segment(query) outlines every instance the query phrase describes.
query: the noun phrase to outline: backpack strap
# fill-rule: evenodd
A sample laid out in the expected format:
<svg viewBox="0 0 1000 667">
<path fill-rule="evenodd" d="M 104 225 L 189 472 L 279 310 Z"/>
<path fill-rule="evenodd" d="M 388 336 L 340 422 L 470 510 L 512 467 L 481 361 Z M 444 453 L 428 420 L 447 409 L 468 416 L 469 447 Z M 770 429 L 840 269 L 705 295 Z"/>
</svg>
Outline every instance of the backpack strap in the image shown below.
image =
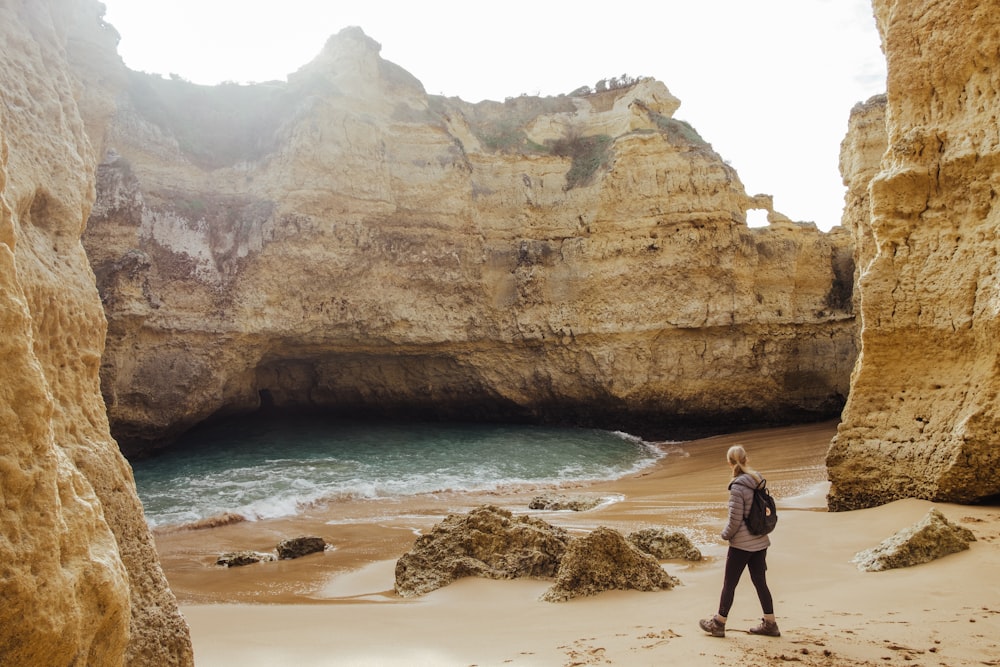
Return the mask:
<svg viewBox="0 0 1000 667">
<path fill-rule="evenodd" d="M 766 489 L 766 480 L 762 475 L 756 485 L 755 489 Z M 736 481 L 742 477 L 742 476 L 733 479 L 729 484 L 727 488 L 729 490 L 731 490 Z M 753 475 L 749 475 L 749 473 L 745 473 L 753 480 L 757 480 Z"/>
</svg>

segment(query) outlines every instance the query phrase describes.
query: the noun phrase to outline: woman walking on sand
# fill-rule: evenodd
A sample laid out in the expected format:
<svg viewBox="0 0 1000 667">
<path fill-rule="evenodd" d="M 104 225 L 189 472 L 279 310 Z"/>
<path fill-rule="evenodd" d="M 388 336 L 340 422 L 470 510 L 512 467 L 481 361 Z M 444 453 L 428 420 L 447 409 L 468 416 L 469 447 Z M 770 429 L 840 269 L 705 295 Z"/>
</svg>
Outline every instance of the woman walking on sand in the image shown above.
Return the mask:
<svg viewBox="0 0 1000 667">
<path fill-rule="evenodd" d="M 777 637 L 781 635 L 775 619 L 772 597 L 766 581 L 766 556 L 770 541 L 768 535 L 754 535 L 749 531 L 745 521 L 750 509 L 755 490 L 762 479 L 761 475 L 748 466 L 746 452 L 742 446 L 734 445 L 727 451 L 727 460 L 732 469 L 733 479 L 729 486 L 728 521 L 721 534 L 721 538 L 730 542 L 727 555 L 723 587 L 717 614 L 699 622 L 701 628 L 714 637 L 724 637 L 727 617 L 734 600 L 735 590 L 744 570 L 749 568 L 752 582 L 756 589 L 764 615 L 760 624 L 749 629 L 749 633 Z"/>
</svg>

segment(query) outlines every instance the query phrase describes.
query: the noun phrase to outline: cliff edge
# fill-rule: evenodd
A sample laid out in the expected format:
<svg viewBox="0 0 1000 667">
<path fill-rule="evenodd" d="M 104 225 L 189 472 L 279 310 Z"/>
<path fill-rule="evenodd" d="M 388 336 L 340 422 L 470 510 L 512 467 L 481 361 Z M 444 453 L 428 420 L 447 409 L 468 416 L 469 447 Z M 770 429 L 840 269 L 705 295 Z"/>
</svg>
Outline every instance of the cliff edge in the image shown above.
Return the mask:
<svg viewBox="0 0 1000 667">
<path fill-rule="evenodd" d="M 106 325 L 97 289 L 80 237 L 95 196 L 96 145 L 113 111 L 114 92 L 123 84 L 124 69 L 116 54 L 117 32 L 102 22 L 103 6 L 91 1 L 14 0 L 0 3 L 0 39 L 3 45 L 0 77 L 0 358 L 4 370 L 0 389 L 0 619 L 0 662 L 6 665 L 190 665 L 193 661 L 189 633 L 161 570 L 127 464 L 111 436 L 98 382 Z"/>
<path fill-rule="evenodd" d="M 827 459 L 831 487 L 828 505 L 835 510 L 866 507 L 908 497 L 964 503 L 995 499 L 1000 491 L 997 347 L 1000 297 L 996 267 L 1000 210 L 998 202 L 1000 77 L 995 58 L 1000 45 L 995 4 L 965 0 L 875 0 L 874 5 L 888 65 L 888 81 L 882 138 L 876 120 L 863 144 L 887 147 L 866 189 L 870 200 L 870 232 L 865 232 L 860 275 L 861 352 L 842 420 Z"/>
</svg>

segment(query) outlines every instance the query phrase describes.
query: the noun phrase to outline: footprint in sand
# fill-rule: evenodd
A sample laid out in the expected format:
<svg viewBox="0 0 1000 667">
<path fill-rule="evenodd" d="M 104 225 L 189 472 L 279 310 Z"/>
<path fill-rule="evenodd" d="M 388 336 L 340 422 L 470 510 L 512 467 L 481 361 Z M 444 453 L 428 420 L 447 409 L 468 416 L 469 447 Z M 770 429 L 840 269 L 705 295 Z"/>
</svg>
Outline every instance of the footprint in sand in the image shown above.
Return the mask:
<svg viewBox="0 0 1000 667">
<path fill-rule="evenodd" d="M 588 665 L 605 664 L 614 664 L 605 657 L 606 649 L 602 647 L 598 647 L 588 646 L 584 640 L 578 640 L 571 646 L 560 646 L 559 649 L 565 651 L 567 656 L 567 661 L 563 667 L 580 667 Z"/>
<path fill-rule="evenodd" d="M 667 629 L 657 632 L 650 632 L 636 637 L 641 640 L 656 640 L 650 643 L 641 645 L 640 649 L 652 649 L 667 643 L 672 639 L 682 636 L 671 629 Z"/>
</svg>

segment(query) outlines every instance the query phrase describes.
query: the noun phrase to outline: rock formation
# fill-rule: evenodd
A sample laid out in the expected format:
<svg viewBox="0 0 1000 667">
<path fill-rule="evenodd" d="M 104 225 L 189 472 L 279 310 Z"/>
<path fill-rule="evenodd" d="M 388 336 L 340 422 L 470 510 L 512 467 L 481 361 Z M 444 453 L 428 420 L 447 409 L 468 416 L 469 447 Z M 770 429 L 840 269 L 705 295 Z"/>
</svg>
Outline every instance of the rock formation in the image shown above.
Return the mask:
<svg viewBox="0 0 1000 667">
<path fill-rule="evenodd" d="M 995 65 L 1000 38 L 993 5 L 966 0 L 875 0 L 874 5 L 888 66 L 885 118 L 887 149 L 869 186 L 871 242 L 861 246 L 861 351 L 840 427 L 828 453 L 831 510 L 866 507 L 906 497 L 971 503 L 1000 495 L 1000 422 L 997 395 L 1000 384 L 997 362 L 1000 291 L 996 267 L 1000 221 L 1000 133 L 1000 69 Z M 868 158 L 859 153 L 856 160 L 867 163 L 878 150 L 879 140 L 861 140 L 872 149 Z M 844 172 L 847 180 L 865 171 L 855 167 Z"/>
<path fill-rule="evenodd" d="M 587 511 L 596 507 L 603 503 L 606 499 L 600 496 L 577 494 L 570 495 L 562 494 L 547 493 L 534 497 L 529 503 L 529 509 L 553 511 Z"/>
<path fill-rule="evenodd" d="M 124 69 L 116 53 L 117 33 L 101 21 L 101 4 L 87 0 L 10 0 L 0 3 L 0 244 L 0 358 L 4 365 L 0 388 L 0 582 L 0 662 L 12 665 L 192 665 L 190 638 L 159 565 L 128 466 L 111 437 L 99 385 L 99 368 L 107 324 L 80 236 L 94 198 L 96 149 L 113 108 L 114 90 L 123 83 Z"/>
<path fill-rule="evenodd" d="M 126 452 L 138 452 L 212 417 L 272 407 L 420 416 L 559 421 L 665 433 L 693 423 L 725 429 L 742 423 L 836 416 L 844 401 L 855 356 L 850 236 L 844 229 L 827 234 L 774 213 L 769 196 L 747 196 L 735 171 L 688 125 L 672 117 L 680 102 L 654 80 L 585 96 L 527 97 L 475 104 L 427 95 L 418 80 L 379 56 L 380 46 L 356 28 L 332 37 L 321 54 L 284 82 L 209 88 L 132 72 L 109 133 L 95 204 L 85 238 L 110 323 L 101 381 L 114 433 Z M 751 208 L 769 209 L 770 227 L 749 229 L 744 215 Z"/>
<path fill-rule="evenodd" d="M 265 562 L 273 562 L 279 559 L 274 554 L 249 550 L 240 550 L 242 551 L 227 552 L 220 555 L 216 561 L 216 565 L 223 566 L 229 568 L 234 567 L 238 567 Z"/>
<path fill-rule="evenodd" d="M 314 553 L 322 552 L 327 548 L 327 543 L 323 538 L 314 536 L 300 536 L 300 537 L 284 539 L 279 542 L 276 549 L 279 560 L 296 559 Z"/>
<path fill-rule="evenodd" d="M 420 536 L 412 549 L 398 560 L 395 570 L 395 590 L 401 597 L 413 597 L 433 591 L 463 577 L 476 576 L 494 579 L 509 579 L 523 577 L 554 577 L 570 537 L 565 530 L 529 516 L 514 517 L 509 511 L 486 504 L 464 515 L 452 514 L 434 527 L 430 533 Z"/>
<path fill-rule="evenodd" d="M 584 537 L 570 538 L 566 530 L 530 516 L 515 516 L 509 511 L 485 504 L 463 515 L 451 514 L 427 534 L 418 537 L 412 549 L 397 561 L 395 572 L 395 592 L 402 597 L 415 597 L 443 587 L 462 577 L 476 576 L 494 579 L 533 578 L 555 578 L 554 584 L 541 596 L 544 601 L 557 602 L 614 589 L 651 591 L 671 589 L 678 581 L 666 573 L 654 558 L 641 550 L 616 531 L 602 526 Z"/>
<path fill-rule="evenodd" d="M 577 597 L 593 595 L 608 590 L 631 590 L 650 591 L 669 590 L 681 582 L 668 574 L 651 555 L 643 552 L 615 530 L 601 526 L 586 536 L 572 540 L 561 560 L 554 584 L 542 596 L 542 600 L 553 602 L 566 601 Z"/>
<path fill-rule="evenodd" d="M 678 559 L 693 561 L 702 561 L 702 555 L 700 551 L 684 533 L 660 528 L 649 528 L 630 533 L 627 539 L 639 549 L 659 560 Z"/>
<path fill-rule="evenodd" d="M 953 524 L 936 508 L 932 508 L 925 517 L 914 525 L 900 531 L 874 548 L 858 553 L 854 560 L 862 571 L 880 571 L 925 563 L 969 548 L 970 543 L 977 540 L 972 532 L 964 527 Z"/>
<path fill-rule="evenodd" d="M 840 170 L 847 190 L 841 225 L 850 232 L 853 240 L 856 285 L 862 272 L 876 256 L 876 247 L 871 226 L 871 203 L 869 193 L 869 185 L 878 172 L 882 157 L 887 147 L 886 124 L 886 95 L 877 95 L 862 103 L 858 103 L 851 111 L 847 133 L 841 145 Z M 855 290 L 854 296 L 855 312 L 859 310 L 858 300 L 861 291 Z"/>
</svg>

